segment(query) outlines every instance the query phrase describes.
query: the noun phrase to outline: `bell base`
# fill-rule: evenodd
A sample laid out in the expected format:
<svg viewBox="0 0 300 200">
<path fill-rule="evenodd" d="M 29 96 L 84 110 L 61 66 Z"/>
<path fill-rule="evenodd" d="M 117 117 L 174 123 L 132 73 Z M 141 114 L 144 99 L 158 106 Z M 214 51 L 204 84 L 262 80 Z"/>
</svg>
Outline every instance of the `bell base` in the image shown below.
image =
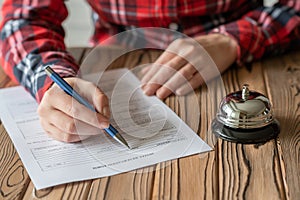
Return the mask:
<svg viewBox="0 0 300 200">
<path fill-rule="evenodd" d="M 262 128 L 247 129 L 237 128 L 232 128 L 225 125 L 214 119 L 212 123 L 212 131 L 216 136 L 228 141 L 233 142 L 248 144 L 251 144 L 264 143 L 268 141 L 277 137 L 280 131 L 279 121 L 275 120 L 270 124 Z"/>
</svg>

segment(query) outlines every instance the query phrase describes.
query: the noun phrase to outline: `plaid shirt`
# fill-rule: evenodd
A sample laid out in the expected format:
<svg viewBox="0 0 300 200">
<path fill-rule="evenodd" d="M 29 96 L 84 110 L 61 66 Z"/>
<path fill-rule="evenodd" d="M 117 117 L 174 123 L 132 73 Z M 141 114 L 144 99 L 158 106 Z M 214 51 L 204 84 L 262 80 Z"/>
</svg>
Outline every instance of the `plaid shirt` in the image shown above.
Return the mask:
<svg viewBox="0 0 300 200">
<path fill-rule="evenodd" d="M 281 0 L 272 7 L 263 7 L 262 0 L 212 0 L 208 1 L 200 0 L 160 0 L 156 1 L 144 0 L 130 0 L 126 1 L 101 0 L 95 1 L 87 0 L 94 12 L 95 32 L 91 39 L 92 44 L 96 44 L 128 27 L 157 27 L 174 28 L 174 24 L 185 34 L 192 37 L 200 34 L 221 33 L 234 38 L 239 43 L 239 60 L 243 62 L 250 62 L 269 55 L 276 55 L 292 48 L 299 47 L 300 9 L 300 0 Z M 66 50 L 64 42 L 64 31 L 61 25 L 68 13 L 63 0 L 5 0 L 2 9 L 1 36 L 0 46 L 1 52 L 0 58 L 2 67 L 11 78 L 24 86 L 40 102 L 44 93 L 53 82 L 44 73 L 44 67 L 49 64 L 53 64 L 55 71 L 64 77 L 75 76 L 78 70 L 78 66 L 73 58 Z"/>
</svg>

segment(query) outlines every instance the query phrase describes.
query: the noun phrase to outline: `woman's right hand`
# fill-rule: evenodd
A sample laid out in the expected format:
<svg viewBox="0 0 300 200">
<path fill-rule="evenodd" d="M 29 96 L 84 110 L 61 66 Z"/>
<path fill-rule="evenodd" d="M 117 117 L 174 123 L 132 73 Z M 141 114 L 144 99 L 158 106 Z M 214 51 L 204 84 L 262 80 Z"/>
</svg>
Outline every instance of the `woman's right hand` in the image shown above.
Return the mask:
<svg viewBox="0 0 300 200">
<path fill-rule="evenodd" d="M 38 108 L 38 113 L 40 117 L 40 121 L 43 128 L 49 136 L 57 140 L 65 142 L 76 142 L 85 139 L 91 135 L 99 134 L 103 132 L 100 130 L 109 127 L 109 118 L 110 114 L 108 98 L 106 96 L 97 86 L 90 82 L 78 78 L 72 77 L 63 79 L 70 84 L 81 96 L 87 100 L 94 106 L 98 113 L 92 111 L 64 92 L 59 86 L 54 83 L 47 91 L 44 95 L 42 100 Z"/>
</svg>

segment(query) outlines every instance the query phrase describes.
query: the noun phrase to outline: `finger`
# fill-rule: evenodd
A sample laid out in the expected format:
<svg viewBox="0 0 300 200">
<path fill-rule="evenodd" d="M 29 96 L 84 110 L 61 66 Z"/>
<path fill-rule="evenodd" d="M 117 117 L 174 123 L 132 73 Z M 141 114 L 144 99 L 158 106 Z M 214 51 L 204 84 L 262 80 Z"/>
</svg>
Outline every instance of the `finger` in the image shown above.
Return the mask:
<svg viewBox="0 0 300 200">
<path fill-rule="evenodd" d="M 59 129 L 64 131 L 64 133 L 82 135 L 94 135 L 102 133 L 100 129 L 90 125 L 86 123 L 73 118 L 58 110 L 51 110 L 51 111 L 47 119 L 48 123 L 53 124 Z"/>
<path fill-rule="evenodd" d="M 164 65 L 160 67 L 161 68 L 157 71 L 143 88 L 144 92 L 148 95 L 152 95 L 169 79 L 176 73 L 176 71 L 186 64 L 186 60 L 178 56 L 175 56 Z"/>
<path fill-rule="evenodd" d="M 78 136 L 80 135 L 68 134 L 64 133 L 63 131 L 59 129 L 55 126 L 54 125 L 47 122 L 45 122 L 41 121 L 41 124 L 45 131 L 46 131 L 47 135 L 56 140 L 63 142 L 68 142 L 68 143 L 72 142 L 76 142 L 80 141 L 84 139 L 86 139 L 86 136 L 85 138 L 81 137 Z"/>
<path fill-rule="evenodd" d="M 188 63 L 183 67 L 168 80 L 162 87 L 157 90 L 156 94 L 159 98 L 164 99 L 168 96 L 175 92 L 178 88 L 186 83 L 192 78 L 196 71 L 196 69 L 189 63 Z"/>
<path fill-rule="evenodd" d="M 100 129 L 83 122 L 76 119 L 58 110 L 53 109 L 53 107 L 45 106 L 42 107 L 44 108 L 39 108 L 38 110 L 40 117 L 40 119 L 45 123 L 52 124 L 56 127 L 62 131 L 59 132 L 69 133 L 67 134 L 87 135 L 93 135 L 100 134 L 102 131 Z"/>
<path fill-rule="evenodd" d="M 91 125 L 102 129 L 106 128 L 109 126 L 109 122 L 107 118 L 100 114 L 90 110 L 83 105 L 81 104 L 70 96 L 64 93 L 56 94 L 55 98 L 52 98 L 53 96 L 50 91 L 45 94 L 47 99 L 49 99 L 48 102 L 52 108 L 50 109 L 55 109 L 60 110 L 66 114 L 74 118 Z"/>
<path fill-rule="evenodd" d="M 168 62 L 173 59 L 176 55 L 169 52 L 165 51 L 151 66 L 149 71 L 147 72 L 143 78 L 142 77 L 141 83 L 144 84 L 150 81 L 151 78 L 158 72 L 162 65 L 166 64 Z"/>
<path fill-rule="evenodd" d="M 157 62 L 153 63 L 149 66 L 151 66 L 147 73 L 145 74 L 144 75 L 141 80 L 141 84 L 144 85 L 148 83 L 151 78 L 156 74 L 154 73 L 157 73 L 162 66 L 162 64 L 156 63 Z"/>
<path fill-rule="evenodd" d="M 141 74 L 144 75 L 149 72 L 150 68 L 151 70 L 151 65 L 149 65 L 145 67 L 141 70 Z"/>
<path fill-rule="evenodd" d="M 168 79 L 170 77 L 175 73 L 176 73 L 176 70 L 170 67 L 165 65 L 166 66 L 161 66 L 159 70 L 157 72 L 153 77 L 153 78 L 146 83 L 142 88 L 145 94 L 150 96 L 156 93 L 157 89 L 159 89 Z"/>
<path fill-rule="evenodd" d="M 201 75 L 199 74 L 201 73 L 196 73 L 192 78 L 191 80 L 190 78 L 190 81 L 178 88 L 175 92 L 176 95 L 185 95 L 187 94 L 198 87 L 204 83 L 204 81 Z"/>
</svg>

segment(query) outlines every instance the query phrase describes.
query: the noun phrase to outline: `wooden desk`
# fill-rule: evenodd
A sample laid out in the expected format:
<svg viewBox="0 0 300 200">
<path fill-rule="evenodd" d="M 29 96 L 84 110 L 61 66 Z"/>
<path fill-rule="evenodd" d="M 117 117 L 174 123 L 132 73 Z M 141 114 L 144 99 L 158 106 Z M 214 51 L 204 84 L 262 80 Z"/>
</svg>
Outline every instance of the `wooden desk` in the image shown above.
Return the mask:
<svg viewBox="0 0 300 200">
<path fill-rule="evenodd" d="M 214 145 L 214 150 L 208 153 L 186 157 L 126 173 L 104 178 L 66 184 L 42 190 L 36 191 L 2 123 L 0 125 L 0 199 L 115 199 L 232 199 L 300 199 L 300 193 L 300 51 L 282 56 L 256 63 L 250 69 L 242 68 L 232 68 L 223 75 L 226 93 L 239 90 L 243 83 L 250 83 L 250 88 L 258 91 L 268 96 L 273 104 L 276 118 L 281 122 L 281 132 L 278 139 L 270 141 L 262 145 L 243 145 L 219 140 L 214 140 L 212 135 L 208 132 L 211 121 L 215 115 L 217 104 L 224 94 L 216 94 L 213 98 L 208 95 L 206 87 L 203 87 L 196 92 L 197 99 L 188 97 L 169 97 L 165 102 L 194 130 L 211 145 Z M 138 51 L 119 59 L 113 64 L 133 67 L 139 64 L 153 62 L 160 53 L 145 51 Z M 90 50 L 84 49 L 69 49 L 80 64 Z M 1 69 L 0 74 L 0 88 L 9 87 L 14 85 Z M 198 103 L 200 107 L 200 121 L 199 115 L 192 107 Z"/>
</svg>

